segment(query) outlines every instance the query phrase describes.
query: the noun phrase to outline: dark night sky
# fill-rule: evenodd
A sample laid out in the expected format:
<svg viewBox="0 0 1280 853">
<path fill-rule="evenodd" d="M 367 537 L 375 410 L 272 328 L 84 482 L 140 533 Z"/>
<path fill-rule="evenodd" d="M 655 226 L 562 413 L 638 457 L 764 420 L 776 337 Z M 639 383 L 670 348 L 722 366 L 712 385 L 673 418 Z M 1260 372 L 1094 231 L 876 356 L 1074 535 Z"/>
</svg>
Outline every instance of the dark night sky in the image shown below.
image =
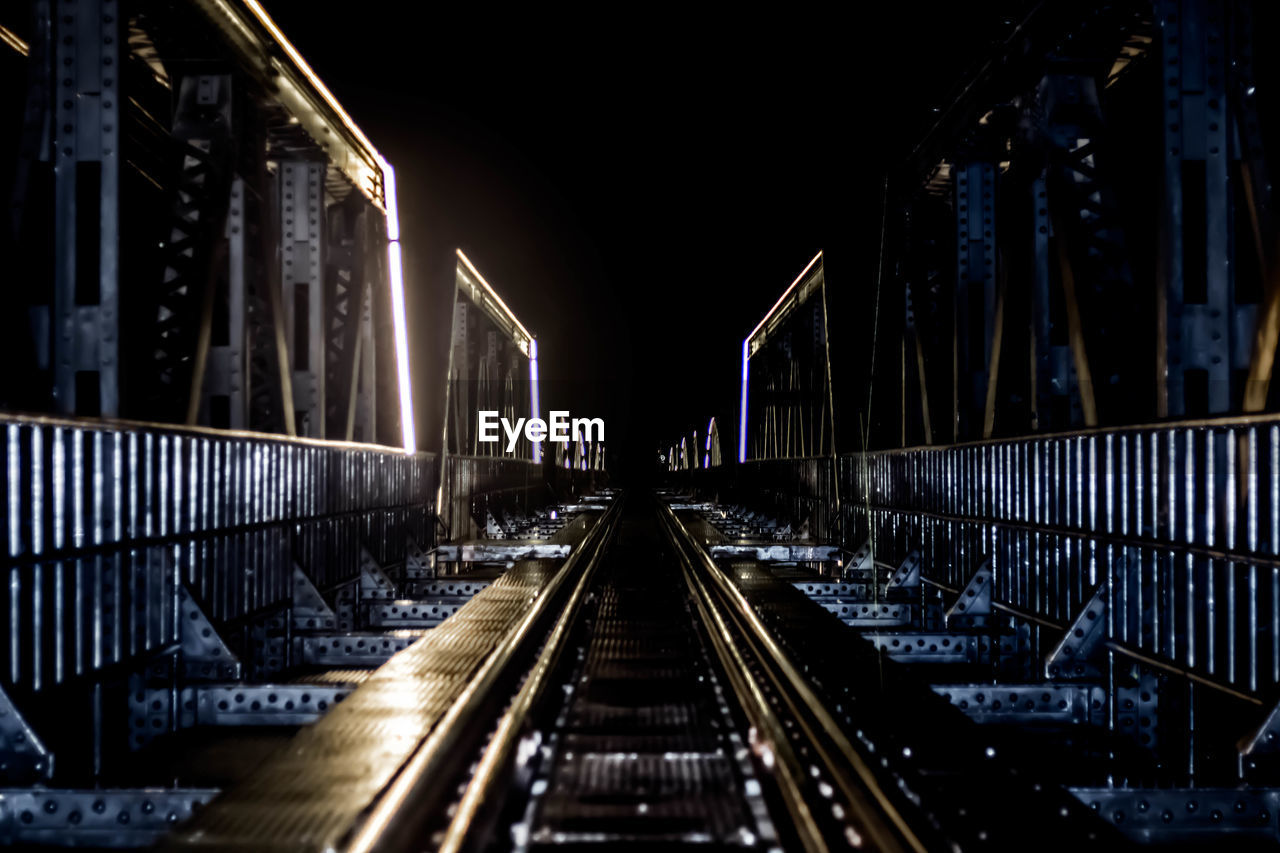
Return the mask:
<svg viewBox="0 0 1280 853">
<path fill-rule="evenodd" d="M 483 4 L 406 4 L 384 0 L 265 0 L 265 6 L 398 171 L 406 247 L 410 332 L 422 442 L 436 444 L 439 413 L 429 405 L 442 389 L 454 247 L 462 248 L 538 338 L 549 403 L 607 419 L 610 447 L 647 462 L 658 440 L 719 415 L 733 425 L 741 340 L 818 248 L 827 250 L 828 287 L 872 295 L 882 170 L 898 162 L 960 77 L 1007 28 L 1001 22 L 1009 7 L 899 2 L 857 16 L 792 8 L 765 15 L 616 6 L 607 18 L 538 6 L 509 11 Z M 833 338 L 844 324 L 833 318 Z"/>
</svg>

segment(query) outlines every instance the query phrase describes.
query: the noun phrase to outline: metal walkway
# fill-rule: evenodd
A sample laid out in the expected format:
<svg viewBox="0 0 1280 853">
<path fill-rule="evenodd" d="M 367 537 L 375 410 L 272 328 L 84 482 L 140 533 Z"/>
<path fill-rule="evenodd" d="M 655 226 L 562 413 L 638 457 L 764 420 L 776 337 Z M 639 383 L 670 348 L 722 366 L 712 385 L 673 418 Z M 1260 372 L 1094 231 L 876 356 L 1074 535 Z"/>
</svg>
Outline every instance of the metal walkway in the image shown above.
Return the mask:
<svg viewBox="0 0 1280 853">
<path fill-rule="evenodd" d="M 243 783 L 220 798 L 175 842 L 175 846 L 241 847 L 245 849 L 331 849 L 361 825 L 369 809 L 386 798 L 389 784 L 403 782 L 407 766 L 439 750 L 439 740 L 428 740 L 484 683 L 484 678 L 515 637 L 523 638 L 543 609 L 530 606 L 572 572 L 577 560 L 572 558 L 559 567 L 537 560 L 518 563 L 482 590 L 443 623 L 379 669 L 319 723 L 304 730 Z M 560 533 L 569 542 L 581 541 L 592 520 L 587 516 Z"/>
</svg>

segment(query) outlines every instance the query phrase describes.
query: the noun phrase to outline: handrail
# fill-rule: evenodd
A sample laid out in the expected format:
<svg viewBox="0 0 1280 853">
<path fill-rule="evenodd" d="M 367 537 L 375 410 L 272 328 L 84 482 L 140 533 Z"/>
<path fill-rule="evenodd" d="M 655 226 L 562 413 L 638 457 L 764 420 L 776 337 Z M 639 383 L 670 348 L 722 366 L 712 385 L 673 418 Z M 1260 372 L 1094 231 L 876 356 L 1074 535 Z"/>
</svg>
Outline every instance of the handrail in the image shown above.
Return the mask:
<svg viewBox="0 0 1280 853">
<path fill-rule="evenodd" d="M 16 412 L 0 412 L 0 426 L 40 426 L 72 430 L 109 433 L 125 433 L 142 432 L 198 438 L 221 439 L 324 449 L 361 451 L 396 457 L 421 458 L 436 458 L 438 453 L 418 450 L 413 454 L 406 454 L 403 448 L 380 444 L 333 439 L 327 439 L 197 425 L 154 422 L 132 419 Z"/>
</svg>

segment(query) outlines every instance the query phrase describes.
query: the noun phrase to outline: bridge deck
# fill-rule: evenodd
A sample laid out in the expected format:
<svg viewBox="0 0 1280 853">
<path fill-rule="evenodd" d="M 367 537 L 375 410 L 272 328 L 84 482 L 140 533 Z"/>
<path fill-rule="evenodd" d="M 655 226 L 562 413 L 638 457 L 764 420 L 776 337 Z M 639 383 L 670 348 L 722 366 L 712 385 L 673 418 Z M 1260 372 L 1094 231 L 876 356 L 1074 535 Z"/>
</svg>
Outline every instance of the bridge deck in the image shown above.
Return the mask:
<svg viewBox="0 0 1280 853">
<path fill-rule="evenodd" d="M 315 725 L 305 728 L 242 784 L 225 793 L 175 840 L 175 846 L 241 847 L 245 849 L 331 849 L 354 828 L 471 682 L 478 668 L 511 633 L 557 569 L 555 562 L 521 561 L 472 598 L 450 618 L 374 672 L 352 694 Z M 597 518 L 585 515 L 558 532 L 556 542 L 579 543 Z"/>
</svg>

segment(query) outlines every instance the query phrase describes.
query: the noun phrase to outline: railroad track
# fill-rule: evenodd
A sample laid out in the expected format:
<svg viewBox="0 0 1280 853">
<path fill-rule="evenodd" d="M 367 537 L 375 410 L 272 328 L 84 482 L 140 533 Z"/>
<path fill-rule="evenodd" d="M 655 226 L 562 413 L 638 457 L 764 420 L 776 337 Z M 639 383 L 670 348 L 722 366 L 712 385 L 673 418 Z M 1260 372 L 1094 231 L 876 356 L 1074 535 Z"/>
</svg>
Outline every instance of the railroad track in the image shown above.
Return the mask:
<svg viewBox="0 0 1280 853">
<path fill-rule="evenodd" d="M 535 850 L 557 847 L 597 848 L 615 845 L 707 848 L 907 851 L 927 849 L 895 802 L 884 790 L 722 570 L 714 564 L 666 505 L 643 496 L 601 523 L 610 529 L 592 541 L 596 552 L 582 559 L 571 593 L 520 688 L 501 717 L 449 811 L 448 823 L 427 830 L 428 846 L 447 851 L 485 848 Z"/>
<path fill-rule="evenodd" d="M 716 564 L 704 546 L 707 524 L 646 495 L 618 498 L 595 519 L 567 560 L 520 564 L 372 677 L 342 704 L 343 717 L 324 718 L 249 780 L 213 803 L 170 843 L 170 848 L 378 851 L 600 849 L 604 847 L 832 851 L 1004 850 L 1037 837 L 1050 849 L 1115 842 L 1093 811 L 1017 759 L 1016 743 L 997 743 L 850 628 L 764 568 Z M 353 789 L 347 779 L 365 779 L 375 769 L 387 782 Z"/>
</svg>

